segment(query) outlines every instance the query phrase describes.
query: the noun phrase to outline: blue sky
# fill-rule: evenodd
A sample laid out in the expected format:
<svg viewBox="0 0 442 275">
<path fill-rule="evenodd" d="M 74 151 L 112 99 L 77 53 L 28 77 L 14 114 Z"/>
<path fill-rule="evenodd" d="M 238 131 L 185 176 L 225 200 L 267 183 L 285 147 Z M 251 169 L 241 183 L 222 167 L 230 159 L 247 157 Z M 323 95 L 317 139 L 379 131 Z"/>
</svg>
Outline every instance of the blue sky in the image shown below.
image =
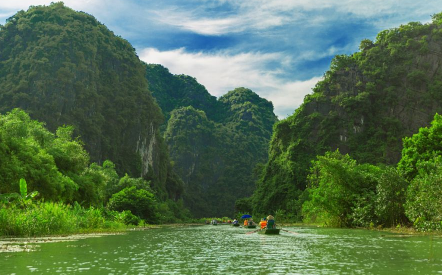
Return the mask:
<svg viewBox="0 0 442 275">
<path fill-rule="evenodd" d="M 174 74 L 185 74 L 193 76 L 213 95 L 218 97 L 237 87 L 248 87 L 263 97 L 273 102 L 276 114 L 281 118 L 291 115 L 329 67 L 331 59 L 338 54 L 351 54 L 357 51 L 360 41 L 367 38 L 374 40 L 378 32 L 405 24 L 412 21 L 426 23 L 431 21 L 431 15 L 442 12 L 442 0 L 342 0 L 338 1 L 316 0 L 199 0 L 64 0 L 65 5 L 79 11 L 84 11 L 94 16 L 111 30 L 129 41 L 136 49 L 140 59 L 148 63 L 156 63 L 164 65 Z M 26 10 L 31 5 L 48 5 L 54 0 L 2 0 L 0 4 L 0 24 L 4 24 L 6 19 L 20 10 Z"/>
</svg>

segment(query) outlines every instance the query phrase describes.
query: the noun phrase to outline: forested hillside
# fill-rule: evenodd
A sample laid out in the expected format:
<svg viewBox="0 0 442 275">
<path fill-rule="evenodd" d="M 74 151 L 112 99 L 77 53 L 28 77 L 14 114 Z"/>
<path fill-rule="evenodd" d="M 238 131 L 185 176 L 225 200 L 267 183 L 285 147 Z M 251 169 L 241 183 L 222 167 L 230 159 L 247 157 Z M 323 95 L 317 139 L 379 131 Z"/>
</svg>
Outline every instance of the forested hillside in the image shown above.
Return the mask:
<svg viewBox="0 0 442 275">
<path fill-rule="evenodd" d="M 334 58 L 322 81 L 318 82 L 311 95 L 306 96 L 303 103 L 293 115 L 276 124 L 270 145 L 269 160 L 263 170 L 252 200 L 254 211 L 258 213 L 264 213 L 281 209 L 293 214 L 300 214 L 300 208 L 305 197 L 301 195 L 306 187 L 307 177 L 312 160 L 328 151 L 333 151 L 338 148 L 341 153 L 348 154 L 359 163 L 382 164 L 396 164 L 401 157 L 402 138 L 408 137 L 417 132 L 419 128 L 428 126 L 436 113 L 442 113 L 442 14 L 436 14 L 428 25 L 414 22 L 392 29 L 380 32 L 375 41 L 363 40 L 360 45 L 360 51 L 349 56 L 341 55 Z"/>
<path fill-rule="evenodd" d="M 3 114 L 17 107 L 26 111 L 34 119 L 44 122 L 49 130 L 53 132 L 61 125 L 74 125 L 73 136 L 80 138 L 92 161 L 101 164 L 106 160 L 113 161 L 120 176 L 126 174 L 151 180 L 153 187 L 159 197 L 163 199 L 180 197 L 182 190 L 182 184 L 178 177 L 172 173 L 166 148 L 158 129 L 164 120 L 161 111 L 149 92 L 145 75 L 145 68 L 137 56 L 133 47 L 125 40 L 117 36 L 92 16 L 82 12 L 76 12 L 59 2 L 46 6 L 30 7 L 28 11 L 21 11 L 8 19 L 6 24 L 0 28 L 0 113 Z"/>
<path fill-rule="evenodd" d="M 148 64 L 146 76 L 149 83 L 149 88 L 168 119 L 165 131 L 165 139 L 168 146 L 175 170 L 183 180 L 185 185 L 184 202 L 195 216 L 229 216 L 233 213 L 235 201 L 239 198 L 250 196 L 255 188 L 256 177 L 254 170 L 257 164 L 266 162 L 267 158 L 268 144 L 271 134 L 273 125 L 277 120 L 273 112 L 273 105 L 250 90 L 245 88 L 238 88 L 217 99 L 209 94 L 205 88 L 192 77 L 183 75 L 173 75 L 165 68 L 160 65 Z"/>
</svg>

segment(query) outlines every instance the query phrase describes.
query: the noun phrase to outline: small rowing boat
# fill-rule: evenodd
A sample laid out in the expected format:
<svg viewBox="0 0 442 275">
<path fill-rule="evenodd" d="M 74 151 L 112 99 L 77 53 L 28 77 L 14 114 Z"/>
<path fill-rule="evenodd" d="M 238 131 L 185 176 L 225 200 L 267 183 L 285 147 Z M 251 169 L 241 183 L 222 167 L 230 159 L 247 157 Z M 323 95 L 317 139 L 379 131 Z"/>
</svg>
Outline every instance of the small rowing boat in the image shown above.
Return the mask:
<svg viewBox="0 0 442 275">
<path fill-rule="evenodd" d="M 260 230 L 259 229 L 258 233 L 263 234 L 265 234 L 278 235 L 280 231 L 280 229 L 274 228 L 265 228 Z"/>
</svg>

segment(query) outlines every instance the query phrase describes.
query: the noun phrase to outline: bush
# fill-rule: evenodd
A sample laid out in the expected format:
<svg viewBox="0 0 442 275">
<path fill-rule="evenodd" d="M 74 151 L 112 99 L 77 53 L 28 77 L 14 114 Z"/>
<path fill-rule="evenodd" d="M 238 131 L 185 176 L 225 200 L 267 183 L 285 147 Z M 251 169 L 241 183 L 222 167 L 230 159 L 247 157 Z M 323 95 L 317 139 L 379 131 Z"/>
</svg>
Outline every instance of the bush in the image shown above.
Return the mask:
<svg viewBox="0 0 442 275">
<path fill-rule="evenodd" d="M 376 190 L 375 213 L 377 217 L 378 223 L 386 227 L 395 226 L 398 224 L 403 224 L 409 222 L 405 214 L 404 206 L 406 199 L 406 192 L 408 185 L 408 183 L 399 171 L 392 167 L 385 167 L 384 171 L 379 180 Z"/>
<path fill-rule="evenodd" d="M 143 189 L 138 189 L 134 186 L 131 187 L 128 187 L 113 195 L 109 201 L 108 208 L 111 210 L 119 211 L 130 210 L 132 213 L 140 218 L 145 220 L 150 223 L 158 223 L 157 210 L 158 206 L 154 196 L 151 192 Z"/>
<path fill-rule="evenodd" d="M 407 201 L 405 205 L 405 212 L 407 216 L 414 224 L 417 229 L 425 231 L 430 230 L 441 230 L 442 214 L 442 163 L 439 158 L 436 163 L 426 162 L 421 163 L 420 167 L 421 173 L 411 181 L 407 191 Z M 425 168 L 422 166 L 431 166 L 434 168 Z M 428 171 L 428 173 L 422 172 L 423 171 Z"/>
</svg>

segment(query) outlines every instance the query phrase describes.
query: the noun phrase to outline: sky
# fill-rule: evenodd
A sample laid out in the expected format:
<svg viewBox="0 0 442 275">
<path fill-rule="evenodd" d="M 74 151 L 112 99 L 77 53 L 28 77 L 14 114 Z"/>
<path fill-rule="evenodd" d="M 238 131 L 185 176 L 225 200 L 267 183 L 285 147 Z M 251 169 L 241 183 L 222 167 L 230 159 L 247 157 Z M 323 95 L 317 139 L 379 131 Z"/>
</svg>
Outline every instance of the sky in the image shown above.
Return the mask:
<svg viewBox="0 0 442 275">
<path fill-rule="evenodd" d="M 430 23 L 433 14 L 442 12 L 442 0 L 249 0 L 75 0 L 64 0 L 65 5 L 77 11 L 83 11 L 92 15 L 116 34 L 126 39 L 134 46 L 140 59 L 148 63 L 160 64 L 168 68 L 171 73 L 189 75 L 196 78 L 212 95 L 219 97 L 238 87 L 247 87 L 273 103 L 276 115 L 282 119 L 292 114 L 302 103 L 305 95 L 312 93 L 312 89 L 329 68 L 331 60 L 335 55 L 350 54 L 359 51 L 360 41 L 364 39 L 374 40 L 380 31 L 412 22 Z M 29 6 L 48 5 L 55 0 L 0 0 L 0 24 L 5 24 L 5 20 L 20 10 L 27 10 Z"/>
</svg>

